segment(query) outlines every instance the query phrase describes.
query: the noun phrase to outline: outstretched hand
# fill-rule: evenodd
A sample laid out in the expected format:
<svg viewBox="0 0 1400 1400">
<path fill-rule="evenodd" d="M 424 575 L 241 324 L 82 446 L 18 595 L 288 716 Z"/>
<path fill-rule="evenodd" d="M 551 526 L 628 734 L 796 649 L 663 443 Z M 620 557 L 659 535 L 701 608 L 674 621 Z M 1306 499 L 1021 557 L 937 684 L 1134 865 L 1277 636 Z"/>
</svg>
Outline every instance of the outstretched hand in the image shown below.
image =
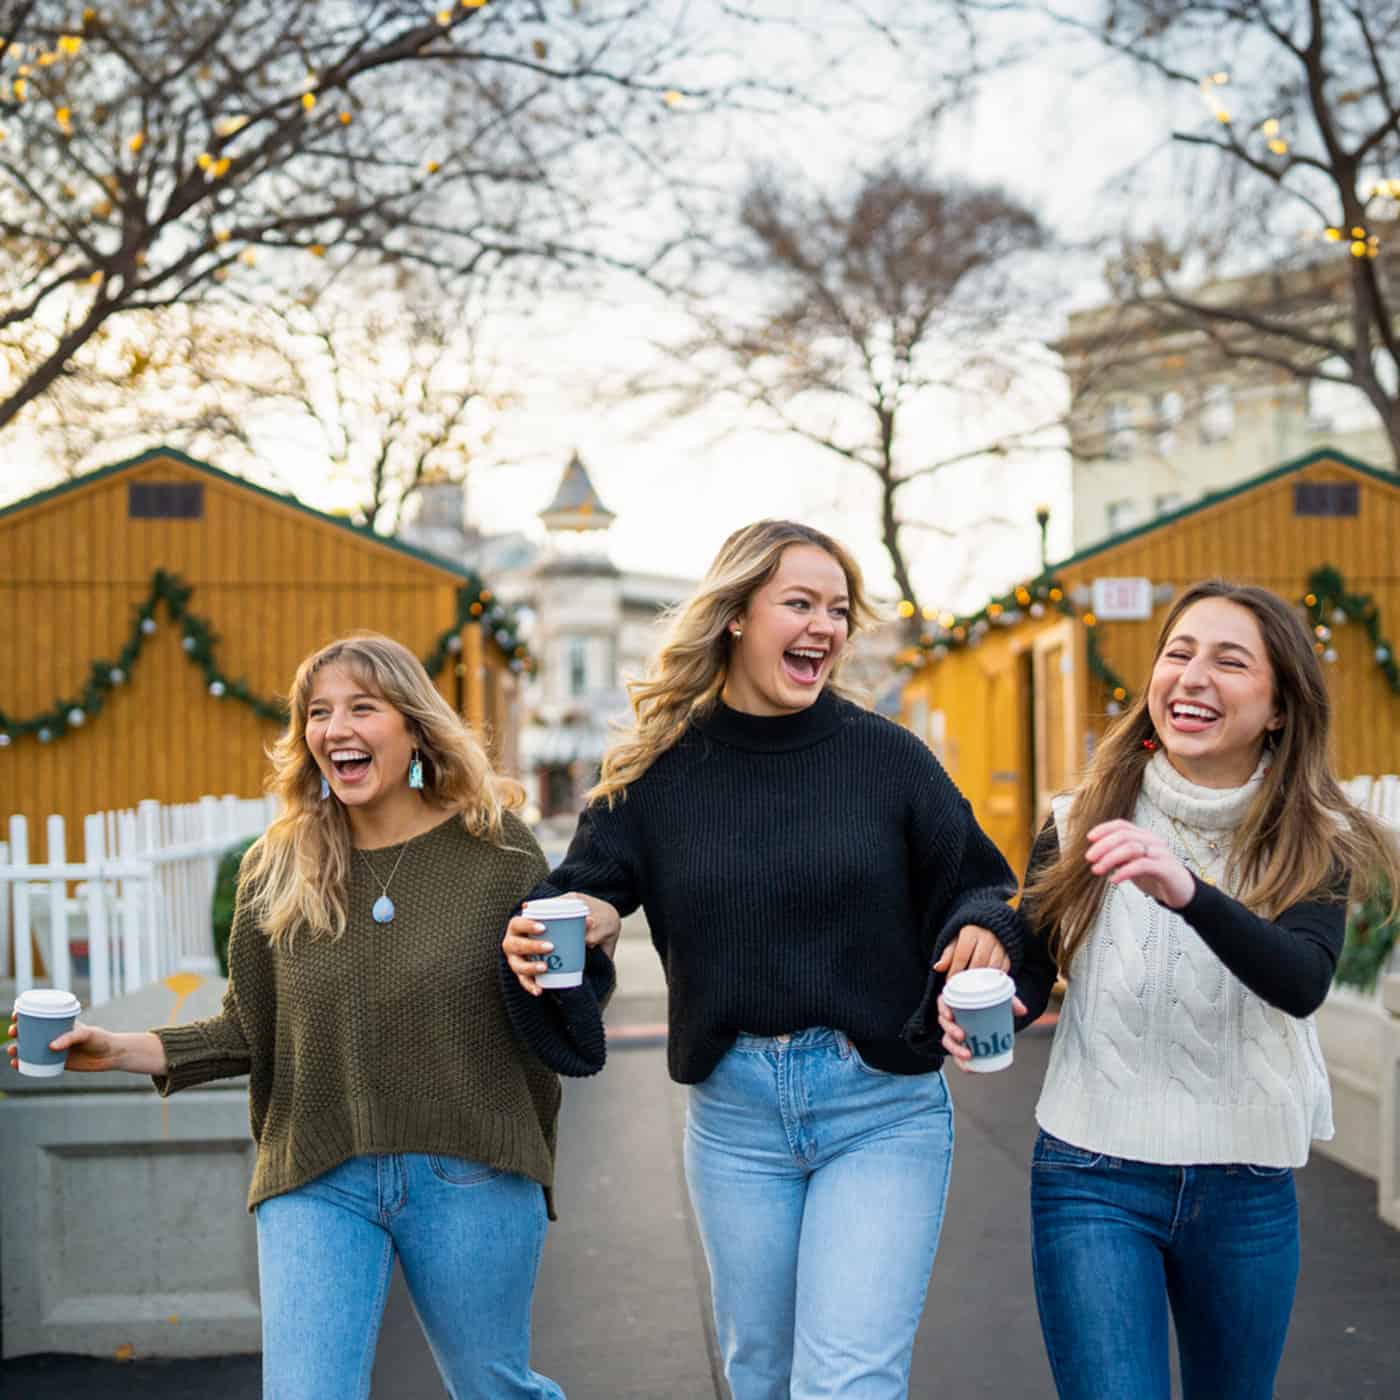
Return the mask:
<svg viewBox="0 0 1400 1400">
<path fill-rule="evenodd" d="M 1115 885 L 1130 880 L 1145 894 L 1172 909 L 1182 909 L 1194 895 L 1195 883 L 1191 873 L 1156 833 L 1123 819 L 1116 819 L 1091 828 L 1085 858 L 1096 876 L 1107 876 Z"/>
<path fill-rule="evenodd" d="M 51 1050 L 68 1050 L 65 1066 L 68 1071 L 87 1072 L 101 1072 L 123 1068 L 121 1049 L 115 1035 L 98 1027 L 79 1022 L 69 1031 L 49 1042 Z M 12 1018 L 9 1024 L 6 1051 L 10 1069 L 18 1069 L 17 1022 Z"/>
</svg>

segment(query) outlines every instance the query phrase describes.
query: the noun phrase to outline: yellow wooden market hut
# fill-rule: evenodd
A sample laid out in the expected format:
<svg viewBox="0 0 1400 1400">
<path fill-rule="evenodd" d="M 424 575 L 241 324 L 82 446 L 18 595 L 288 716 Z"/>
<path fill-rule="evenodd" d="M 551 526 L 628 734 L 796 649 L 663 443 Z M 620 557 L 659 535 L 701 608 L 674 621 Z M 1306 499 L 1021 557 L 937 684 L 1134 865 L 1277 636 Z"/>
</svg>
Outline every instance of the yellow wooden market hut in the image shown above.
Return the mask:
<svg viewBox="0 0 1400 1400">
<path fill-rule="evenodd" d="M 264 751 L 282 724 L 280 699 L 300 660 L 313 648 L 351 630 L 370 629 L 396 637 L 424 660 L 445 698 L 486 736 L 503 768 L 513 768 L 517 679 L 532 663 L 510 615 L 471 570 L 359 528 L 162 446 L 0 509 L 0 596 L 5 644 L 0 649 L 0 818 L 23 813 L 36 831 L 55 812 L 79 833 L 83 814 L 152 800 L 189 803 L 204 794 L 254 796 L 261 791 L 267 764 Z"/>
<path fill-rule="evenodd" d="M 1046 817 L 1051 797 L 1071 784 L 1112 717 L 1149 671 L 1155 638 L 1172 598 L 1193 581 L 1214 576 L 1260 585 L 1298 602 L 1315 634 L 1335 706 L 1334 757 L 1342 776 L 1400 772 L 1400 673 L 1391 639 L 1400 640 L 1400 478 L 1328 449 L 1292 461 L 1072 556 L 966 617 L 941 616 L 902 659 L 912 672 L 902 696 L 902 721 L 928 741 L 972 804 L 981 823 L 1018 870 L 1023 869 L 1033 832 Z"/>
</svg>

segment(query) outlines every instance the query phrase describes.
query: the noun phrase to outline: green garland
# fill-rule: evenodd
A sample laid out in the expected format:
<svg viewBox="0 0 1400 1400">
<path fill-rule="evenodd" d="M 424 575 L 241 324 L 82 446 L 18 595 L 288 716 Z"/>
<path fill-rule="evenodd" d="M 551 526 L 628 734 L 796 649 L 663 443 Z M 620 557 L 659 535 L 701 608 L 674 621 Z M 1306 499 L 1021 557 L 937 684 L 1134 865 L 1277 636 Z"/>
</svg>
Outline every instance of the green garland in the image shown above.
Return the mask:
<svg viewBox="0 0 1400 1400">
<path fill-rule="evenodd" d="M 1313 646 L 1328 662 L 1336 659 L 1336 652 L 1330 645 L 1333 638 L 1333 628 L 1351 622 L 1360 622 L 1367 633 L 1376 663 L 1386 678 L 1393 693 L 1400 694 L 1400 669 L 1397 665 L 1394 647 L 1381 633 L 1378 609 L 1370 594 L 1360 595 L 1348 593 L 1340 572 L 1332 566 L 1326 565 L 1313 571 L 1308 577 L 1307 592 L 1302 601 L 1307 610 L 1316 640 Z"/>
<path fill-rule="evenodd" d="M 189 611 L 188 602 L 194 590 L 174 574 L 157 569 L 148 595 L 134 610 L 132 631 L 115 661 L 101 658 L 91 662 L 87 682 L 75 696 L 58 698 L 48 710 L 22 719 L 13 719 L 0 709 L 0 750 L 10 746 L 15 739 L 33 735 L 43 744 L 58 740 L 100 713 L 110 692 L 126 684 L 148 638 L 157 631 L 156 610 L 162 603 L 170 620 L 182 629 L 181 646 L 191 661 L 203 671 L 209 695 L 219 699 L 231 698 L 245 704 L 260 718 L 284 723 L 288 713 L 281 701 L 256 695 L 243 679 L 231 680 L 220 670 L 214 654 L 219 637 L 207 619 Z M 506 656 L 513 672 L 532 671 L 536 664 L 519 637 L 516 617 L 473 576 L 457 590 L 455 623 L 443 631 L 423 664 L 431 677 L 436 678 L 451 655 L 461 652 L 460 630 L 468 624 L 483 625 Z"/>
<path fill-rule="evenodd" d="M 1086 658 L 1089 669 L 1111 695 L 1108 711 L 1115 714 L 1132 696 L 1127 686 L 1104 658 L 1098 642 L 1098 623 L 1092 612 L 1078 609 L 1068 596 L 1061 580 L 1045 573 L 989 600 L 978 612 L 959 618 L 941 617 L 934 630 L 921 634 L 918 646 L 907 650 L 898 664 L 900 669 L 913 672 L 946 656 L 951 651 L 975 645 L 994 627 L 1013 626 L 1025 617 L 1040 618 L 1050 609 L 1081 621 L 1087 630 Z"/>
<path fill-rule="evenodd" d="M 1385 967 L 1400 936 L 1400 921 L 1387 920 L 1390 901 L 1390 890 L 1383 884 L 1365 904 L 1359 907 L 1348 920 L 1344 946 L 1338 962 L 1335 981 L 1366 991 L 1372 990 Z"/>
<path fill-rule="evenodd" d="M 1110 714 L 1117 714 L 1132 697 L 1129 688 L 1104 658 L 1099 644 L 1098 622 L 1091 612 L 1074 607 L 1059 579 L 1047 574 L 1018 585 L 1008 593 L 990 599 L 978 612 L 956 619 L 945 614 L 932 631 L 921 634 L 918 645 L 901 652 L 898 668 L 911 673 L 945 657 L 950 651 L 974 645 L 994 626 L 1014 625 L 1026 615 L 1039 618 L 1050 608 L 1082 621 L 1087 629 L 1086 656 L 1089 669 L 1111 695 L 1107 708 Z M 1334 627 L 1360 621 L 1371 643 L 1374 658 L 1394 693 L 1400 694 L 1400 671 L 1392 644 L 1381 634 L 1378 610 L 1371 596 L 1348 594 L 1340 572 L 1328 564 L 1313 571 L 1308 577 L 1308 592 L 1302 600 L 1314 632 L 1316 652 L 1329 662 L 1337 658 L 1330 645 Z"/>
</svg>

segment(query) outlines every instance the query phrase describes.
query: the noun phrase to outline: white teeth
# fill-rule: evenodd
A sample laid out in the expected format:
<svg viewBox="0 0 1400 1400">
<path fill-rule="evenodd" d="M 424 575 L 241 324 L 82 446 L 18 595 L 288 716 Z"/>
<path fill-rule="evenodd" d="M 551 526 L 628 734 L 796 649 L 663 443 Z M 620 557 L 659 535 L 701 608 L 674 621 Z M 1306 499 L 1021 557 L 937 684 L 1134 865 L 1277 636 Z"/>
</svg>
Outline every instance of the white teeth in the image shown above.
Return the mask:
<svg viewBox="0 0 1400 1400">
<path fill-rule="evenodd" d="M 1203 707 L 1187 704 L 1175 704 L 1172 708 L 1173 715 L 1180 717 L 1188 717 L 1197 718 L 1208 721 L 1218 718 L 1217 712 Z"/>
<path fill-rule="evenodd" d="M 370 758 L 367 752 L 356 750 L 337 750 L 330 753 L 331 760 L 337 762 Z"/>
<path fill-rule="evenodd" d="M 792 654 L 818 660 L 824 659 L 827 653 L 823 650 L 803 648 L 793 648 L 789 649 Z"/>
</svg>

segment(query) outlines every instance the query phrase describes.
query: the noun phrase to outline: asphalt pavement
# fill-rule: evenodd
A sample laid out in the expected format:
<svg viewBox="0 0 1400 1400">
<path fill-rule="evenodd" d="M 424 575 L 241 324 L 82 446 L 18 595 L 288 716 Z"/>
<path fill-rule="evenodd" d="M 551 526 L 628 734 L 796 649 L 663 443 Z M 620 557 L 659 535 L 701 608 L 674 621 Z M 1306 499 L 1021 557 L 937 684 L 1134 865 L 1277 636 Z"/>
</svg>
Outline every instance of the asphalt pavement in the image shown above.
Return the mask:
<svg viewBox="0 0 1400 1400">
<path fill-rule="evenodd" d="M 604 1075 L 566 1084 L 558 1171 L 559 1221 L 550 1229 L 536 1297 L 534 1365 L 562 1385 L 572 1400 L 726 1400 L 713 1349 L 704 1263 L 686 1200 L 680 1156 L 685 1091 L 668 1080 L 659 1035 L 664 1004 L 644 946 L 627 950 L 642 972 L 609 1012 L 614 1045 Z M 910 1396 L 997 1400 L 1044 1400 L 1054 1397 L 1036 1319 L 1029 1260 L 1027 1205 L 1034 1102 L 1049 1049 L 1049 1029 L 1035 1028 L 1019 1038 L 1011 1072 L 978 1078 L 950 1073 L 957 1108 L 955 1164 L 945 1227 L 914 1359 Z M 1297 1176 L 1303 1226 L 1303 1270 L 1276 1400 L 1360 1400 L 1400 1393 L 1400 1236 L 1377 1219 L 1374 1183 L 1316 1155 Z M 257 1356 L 173 1362 L 40 1356 L 0 1363 L 0 1393 L 26 1400 L 259 1400 Z M 374 1370 L 373 1400 L 440 1400 L 444 1393 L 401 1282 L 396 1273 Z"/>
</svg>

